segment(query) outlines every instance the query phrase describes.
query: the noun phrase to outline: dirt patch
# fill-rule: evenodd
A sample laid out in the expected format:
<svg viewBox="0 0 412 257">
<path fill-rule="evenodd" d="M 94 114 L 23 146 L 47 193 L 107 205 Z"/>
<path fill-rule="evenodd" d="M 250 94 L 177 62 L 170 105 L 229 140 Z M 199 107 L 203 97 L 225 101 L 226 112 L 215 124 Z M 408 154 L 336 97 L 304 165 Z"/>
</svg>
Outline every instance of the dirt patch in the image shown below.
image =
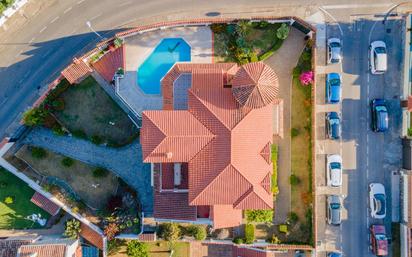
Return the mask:
<svg viewBox="0 0 412 257">
<path fill-rule="evenodd" d="M 64 100 L 64 109 L 60 111 L 54 111 L 54 115 L 66 128 L 76 136 L 85 137 L 99 142 L 97 143 L 106 143 L 113 146 L 121 146 L 129 143 L 138 136 L 138 130 L 134 125 L 127 115 L 106 93 L 96 81 L 90 76 L 77 85 L 71 86 L 59 96 Z"/>
<path fill-rule="evenodd" d="M 103 208 L 106 204 L 109 197 L 116 192 L 118 185 L 118 178 L 109 172 L 105 177 L 93 177 L 93 171 L 96 167 L 88 165 L 76 160 L 73 160 L 73 164 L 69 167 L 65 167 L 61 161 L 66 157 L 46 150 L 47 154 L 43 159 L 38 159 L 33 157 L 28 146 L 24 145 L 16 154 L 17 157 L 23 160 L 43 176 L 50 177 L 55 177 L 66 182 L 81 199 L 88 205 L 94 208 L 99 209 Z"/>
</svg>

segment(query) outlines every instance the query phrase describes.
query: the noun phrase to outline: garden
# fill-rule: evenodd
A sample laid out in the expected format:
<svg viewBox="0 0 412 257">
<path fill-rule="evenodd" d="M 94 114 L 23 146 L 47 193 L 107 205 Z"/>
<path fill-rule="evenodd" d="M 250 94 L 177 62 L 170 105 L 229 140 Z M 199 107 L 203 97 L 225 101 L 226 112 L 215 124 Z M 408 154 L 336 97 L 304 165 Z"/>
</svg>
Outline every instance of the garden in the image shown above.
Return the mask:
<svg viewBox="0 0 412 257">
<path fill-rule="evenodd" d="M 12 6 L 15 1 L 16 0 L 0 0 L 0 16 L 8 7 Z"/>
<path fill-rule="evenodd" d="M 46 212 L 31 202 L 30 200 L 35 191 L 16 176 L 0 167 L 0 229 L 35 229 L 42 228 L 39 224 L 28 219 L 26 217 L 33 214 L 40 214 L 42 218 L 48 219 L 51 216 Z"/>
<path fill-rule="evenodd" d="M 96 81 L 91 75 L 78 84 L 74 85 L 70 85 L 67 80 L 63 79 L 47 96 L 43 103 L 38 107 L 33 108 L 24 114 L 24 123 L 29 126 L 43 126 L 53 130 L 56 135 L 61 135 L 70 134 L 76 137 L 88 140 L 98 145 L 103 144 L 112 147 L 120 147 L 129 144 L 139 136 L 139 131 L 127 115 L 110 97 Z"/>
<path fill-rule="evenodd" d="M 235 62 L 239 64 L 244 64 L 250 62 L 262 61 L 271 56 L 274 52 L 280 48 L 283 42 L 287 37 L 289 33 L 289 25 L 285 23 L 270 23 L 266 21 L 253 22 L 251 21 L 241 20 L 236 23 L 230 24 L 223 23 L 221 24 L 212 24 L 211 28 L 214 34 L 214 54 L 215 62 Z"/>
</svg>

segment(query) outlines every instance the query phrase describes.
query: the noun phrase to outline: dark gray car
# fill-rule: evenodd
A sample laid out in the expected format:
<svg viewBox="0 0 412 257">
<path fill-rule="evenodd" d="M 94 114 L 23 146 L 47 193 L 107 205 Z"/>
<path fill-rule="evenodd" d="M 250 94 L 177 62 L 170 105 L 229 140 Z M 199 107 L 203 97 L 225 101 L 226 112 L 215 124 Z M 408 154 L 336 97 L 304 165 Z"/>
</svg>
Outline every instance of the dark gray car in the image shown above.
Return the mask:
<svg viewBox="0 0 412 257">
<path fill-rule="evenodd" d="M 327 218 L 328 224 L 337 226 L 341 224 L 341 200 L 340 196 L 336 195 L 329 195 L 327 199 Z"/>
</svg>

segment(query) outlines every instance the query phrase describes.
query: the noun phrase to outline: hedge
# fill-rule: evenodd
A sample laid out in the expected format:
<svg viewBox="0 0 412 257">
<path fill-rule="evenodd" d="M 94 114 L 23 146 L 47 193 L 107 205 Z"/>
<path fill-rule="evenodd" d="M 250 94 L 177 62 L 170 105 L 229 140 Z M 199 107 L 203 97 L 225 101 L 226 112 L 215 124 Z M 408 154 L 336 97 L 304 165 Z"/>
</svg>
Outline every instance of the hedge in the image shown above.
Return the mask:
<svg viewBox="0 0 412 257">
<path fill-rule="evenodd" d="M 252 224 L 246 224 L 245 229 L 245 243 L 248 244 L 252 244 L 255 240 L 255 226 Z"/>
<path fill-rule="evenodd" d="M 271 158 L 273 165 L 273 172 L 271 180 L 271 190 L 273 194 L 273 195 L 277 195 L 279 192 L 277 177 L 278 173 L 278 165 L 277 167 L 278 161 L 278 146 L 276 145 L 272 145 L 271 148 Z"/>
<path fill-rule="evenodd" d="M 272 222 L 273 218 L 273 210 L 246 210 L 246 218 L 248 222 Z"/>
</svg>

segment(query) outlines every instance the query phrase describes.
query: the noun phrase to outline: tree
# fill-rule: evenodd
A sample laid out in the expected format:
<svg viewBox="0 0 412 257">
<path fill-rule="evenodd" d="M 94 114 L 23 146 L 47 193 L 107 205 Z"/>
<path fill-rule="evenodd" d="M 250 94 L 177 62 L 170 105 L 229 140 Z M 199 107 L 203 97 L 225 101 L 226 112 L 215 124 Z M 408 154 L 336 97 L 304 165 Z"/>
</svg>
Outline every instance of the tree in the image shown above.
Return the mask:
<svg viewBox="0 0 412 257">
<path fill-rule="evenodd" d="M 7 196 L 4 201 L 4 203 L 9 204 L 13 204 L 14 200 L 14 197 L 10 196 Z"/>
<path fill-rule="evenodd" d="M 127 245 L 127 255 L 131 257 L 147 257 L 149 256 L 148 252 L 148 248 L 146 244 L 138 241 L 136 240 L 131 240 Z"/>
<path fill-rule="evenodd" d="M 292 174 L 289 179 L 290 184 L 293 186 L 298 185 L 300 182 L 299 176 L 298 178 L 296 175 Z"/>
<path fill-rule="evenodd" d="M 282 40 L 286 39 L 288 37 L 289 31 L 289 26 L 287 24 L 283 23 L 282 24 L 277 30 L 276 33 L 277 38 L 278 38 Z"/>
<path fill-rule="evenodd" d="M 81 227 L 80 229 L 81 224 L 80 221 L 79 221 L 75 219 L 71 219 L 66 222 L 66 226 L 64 234 L 65 236 L 70 238 L 72 239 L 76 239 L 78 238 L 81 231 Z"/>
<path fill-rule="evenodd" d="M 160 237 L 167 241 L 173 242 L 178 240 L 179 239 L 181 234 L 181 230 L 178 224 L 176 223 L 165 223 L 160 226 Z"/>
<path fill-rule="evenodd" d="M 118 225 L 115 223 L 110 223 L 105 227 L 104 231 L 104 235 L 105 234 L 108 240 L 110 240 L 114 239 L 114 238 L 120 230 Z"/>
<path fill-rule="evenodd" d="M 61 164 L 66 167 L 70 167 L 74 164 L 74 160 L 72 158 L 68 157 L 64 157 L 61 161 Z"/>
<path fill-rule="evenodd" d="M 32 126 L 43 125 L 45 119 L 48 114 L 48 111 L 42 108 L 36 107 L 24 113 L 23 118 L 24 124 L 28 126 Z"/>
<path fill-rule="evenodd" d="M 190 225 L 187 230 L 189 235 L 194 237 L 196 240 L 201 241 L 205 239 L 207 235 L 205 227 L 200 225 Z"/>
<path fill-rule="evenodd" d="M 47 151 L 40 147 L 31 147 L 31 153 L 32 157 L 38 159 L 42 159 L 46 157 L 47 155 Z"/>
</svg>

